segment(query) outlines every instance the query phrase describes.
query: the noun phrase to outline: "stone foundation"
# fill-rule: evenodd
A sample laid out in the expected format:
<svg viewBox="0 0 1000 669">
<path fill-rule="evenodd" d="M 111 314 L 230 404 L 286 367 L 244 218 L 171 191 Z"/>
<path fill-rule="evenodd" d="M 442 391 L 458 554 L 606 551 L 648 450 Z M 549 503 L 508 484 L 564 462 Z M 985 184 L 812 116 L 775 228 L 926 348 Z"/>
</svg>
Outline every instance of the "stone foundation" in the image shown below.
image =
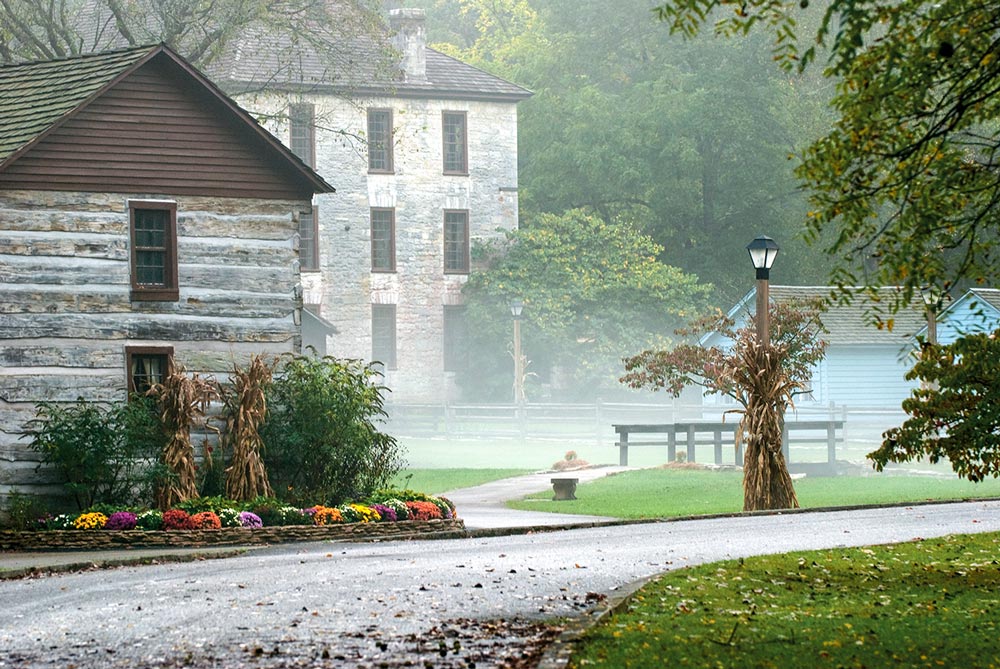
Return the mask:
<svg viewBox="0 0 1000 669">
<path fill-rule="evenodd" d="M 468 536 L 462 519 L 449 520 L 407 521 L 391 523 L 357 523 L 320 526 L 281 526 L 252 529 L 248 528 L 225 528 L 214 530 L 156 531 L 128 530 L 88 530 L 0 531 L 0 551 L 76 550 L 112 549 L 134 547 L 188 547 L 273 544 L 306 541 L 342 541 L 380 539 L 396 539 L 439 535 L 452 536 Z"/>
</svg>

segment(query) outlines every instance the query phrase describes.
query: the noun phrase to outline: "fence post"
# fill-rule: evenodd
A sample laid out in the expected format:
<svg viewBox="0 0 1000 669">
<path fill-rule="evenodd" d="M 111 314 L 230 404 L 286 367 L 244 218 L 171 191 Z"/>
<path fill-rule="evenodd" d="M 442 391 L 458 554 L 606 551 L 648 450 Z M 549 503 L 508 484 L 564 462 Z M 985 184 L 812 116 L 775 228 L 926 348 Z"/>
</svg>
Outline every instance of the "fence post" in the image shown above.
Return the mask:
<svg viewBox="0 0 1000 669">
<path fill-rule="evenodd" d="M 602 419 L 602 400 L 598 397 L 595 404 L 595 444 L 600 445 L 601 441 L 603 420 Z"/>
<path fill-rule="evenodd" d="M 714 461 L 716 465 L 722 465 L 722 434 L 721 430 L 716 430 L 714 433 Z"/>
<path fill-rule="evenodd" d="M 669 430 L 668 434 L 667 457 L 667 462 L 676 462 L 676 431 L 675 425 L 671 424 Z"/>
<path fill-rule="evenodd" d="M 687 428 L 687 462 L 696 462 L 696 456 L 695 451 L 696 447 L 695 440 L 695 425 L 689 424 Z"/>
<path fill-rule="evenodd" d="M 827 441 L 828 463 L 833 464 L 836 460 L 836 423 L 832 420 L 827 423 Z"/>
<path fill-rule="evenodd" d="M 620 427 L 616 426 L 616 429 L 620 429 L 619 436 L 619 440 L 618 445 L 620 453 L 619 454 L 619 462 L 620 466 L 628 466 L 628 430 L 622 426 Z"/>
</svg>

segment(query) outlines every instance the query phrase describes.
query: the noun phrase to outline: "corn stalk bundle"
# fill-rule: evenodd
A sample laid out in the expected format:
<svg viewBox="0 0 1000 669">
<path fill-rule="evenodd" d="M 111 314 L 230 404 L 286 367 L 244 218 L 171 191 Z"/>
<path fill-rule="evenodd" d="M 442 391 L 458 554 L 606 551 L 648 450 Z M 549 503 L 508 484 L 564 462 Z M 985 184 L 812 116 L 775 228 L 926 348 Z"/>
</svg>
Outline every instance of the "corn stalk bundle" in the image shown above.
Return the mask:
<svg viewBox="0 0 1000 669">
<path fill-rule="evenodd" d="M 182 367 L 177 366 L 164 379 L 162 383 L 153 385 L 147 393 L 156 399 L 159 418 L 167 436 L 167 442 L 163 449 L 162 459 L 172 476 L 161 484 L 157 493 L 157 503 L 161 509 L 167 509 L 178 503 L 198 496 L 195 455 L 191 437 L 192 427 L 206 427 L 205 414 L 210 401 L 218 396 L 214 384 L 195 375 L 187 376 Z"/>
<path fill-rule="evenodd" d="M 744 443 L 744 511 L 790 508 L 798 508 L 798 502 L 782 451 L 783 416 L 787 407 L 791 405 L 793 394 L 802 384 L 794 380 L 783 370 L 782 359 L 785 352 L 780 346 L 763 346 L 753 342 L 740 350 L 741 363 L 733 369 L 736 383 L 746 390 L 746 405 L 737 433 L 737 444 Z"/>
<path fill-rule="evenodd" d="M 266 364 L 260 356 L 254 356 L 245 370 L 234 365 L 232 376 L 233 390 L 223 394 L 226 406 L 227 420 L 224 442 L 232 454 L 230 465 L 226 470 L 226 494 L 230 499 L 249 500 L 259 496 L 273 496 L 261 454 L 263 443 L 258 430 L 267 417 L 266 389 L 271 382 L 274 366 Z"/>
</svg>

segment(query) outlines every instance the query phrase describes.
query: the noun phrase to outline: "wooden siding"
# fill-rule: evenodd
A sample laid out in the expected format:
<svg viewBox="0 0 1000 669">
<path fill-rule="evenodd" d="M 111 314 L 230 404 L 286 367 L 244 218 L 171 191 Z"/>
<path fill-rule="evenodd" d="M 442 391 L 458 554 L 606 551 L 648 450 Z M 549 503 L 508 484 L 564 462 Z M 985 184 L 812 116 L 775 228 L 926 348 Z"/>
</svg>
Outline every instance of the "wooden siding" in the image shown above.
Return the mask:
<svg viewBox="0 0 1000 669">
<path fill-rule="evenodd" d="M 945 313 L 940 316 L 937 326 L 937 338 L 939 343 L 944 344 L 952 343 L 964 334 L 970 334 L 992 332 L 1000 326 L 1000 313 L 995 308 L 973 294 L 966 294 Z"/>
<path fill-rule="evenodd" d="M 265 200 L 186 196 L 176 197 L 178 216 L 179 299 L 175 302 L 133 302 L 129 300 L 128 200 L 160 194 L 71 193 L 55 191 L 0 191 L 0 499 L 14 487 L 20 490 L 58 492 L 46 470 L 34 471 L 37 458 L 21 436 L 39 401 L 121 400 L 126 392 L 125 346 L 170 346 L 185 369 L 225 380 L 234 363 L 245 363 L 253 353 L 275 355 L 300 350 L 301 333 L 294 313 L 298 309 L 297 224 L 294 213 L 309 205 L 309 199 Z"/>
<path fill-rule="evenodd" d="M 828 349 L 819 385 L 818 399 L 826 404 L 833 403 L 841 407 L 856 408 L 897 408 L 918 384 L 904 379 L 913 362 L 899 347 L 873 346 L 832 346 Z"/>
<path fill-rule="evenodd" d="M 0 174 L 0 188 L 101 192 L 154 192 L 190 195 L 290 199 L 310 198 L 312 193 L 301 178 L 293 178 L 290 168 L 278 168 L 287 160 L 246 127 L 230 121 L 231 113 L 222 111 L 224 105 L 182 73 L 176 65 L 164 59 L 149 62 L 75 114 Z"/>
</svg>

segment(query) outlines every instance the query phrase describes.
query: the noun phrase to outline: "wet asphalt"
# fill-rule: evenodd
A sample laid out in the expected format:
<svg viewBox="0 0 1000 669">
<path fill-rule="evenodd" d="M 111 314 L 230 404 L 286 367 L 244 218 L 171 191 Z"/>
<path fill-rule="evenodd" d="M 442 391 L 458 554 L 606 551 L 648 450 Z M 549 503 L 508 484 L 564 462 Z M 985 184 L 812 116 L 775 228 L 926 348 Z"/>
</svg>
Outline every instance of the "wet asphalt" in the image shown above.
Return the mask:
<svg viewBox="0 0 1000 669">
<path fill-rule="evenodd" d="M 529 667 L 548 640 L 542 623 L 587 617 L 604 596 L 612 595 L 636 580 L 690 564 L 776 552 L 884 543 L 966 532 L 1000 531 L 1000 501 L 845 511 L 705 519 L 454 540 L 354 544 L 334 543 L 287 545 L 261 549 L 225 559 L 69 573 L 0 582 L 0 667 L 193 667 Z"/>
</svg>

